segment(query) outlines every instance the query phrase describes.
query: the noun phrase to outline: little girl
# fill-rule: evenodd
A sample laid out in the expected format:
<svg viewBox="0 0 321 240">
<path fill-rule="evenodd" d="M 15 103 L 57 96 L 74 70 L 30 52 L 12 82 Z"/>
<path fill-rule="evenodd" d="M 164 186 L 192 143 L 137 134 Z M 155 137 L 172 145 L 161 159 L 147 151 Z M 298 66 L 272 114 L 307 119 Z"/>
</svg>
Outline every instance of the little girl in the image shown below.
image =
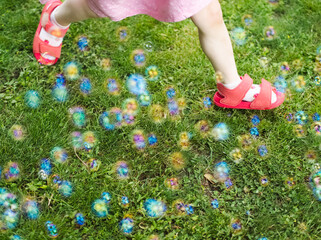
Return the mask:
<svg viewBox="0 0 321 240">
<path fill-rule="evenodd" d="M 261 85 L 253 84 L 253 81 L 246 73 L 243 78 L 238 75 L 233 53 L 232 45 L 228 32 L 224 23 L 220 4 L 218 0 L 66 0 L 62 3 L 58 0 L 39 0 L 43 3 L 47 2 L 42 12 L 39 25 L 34 38 L 33 47 L 33 51 L 36 58 L 41 64 L 52 65 L 56 63 L 60 55 L 63 38 L 72 22 L 82 21 L 91 18 L 100 18 L 107 17 L 114 21 L 119 21 L 127 17 L 139 14 L 146 14 L 160 21 L 169 22 L 177 22 L 191 17 L 191 19 L 198 29 L 200 42 L 204 52 L 211 62 L 216 72 L 221 72 L 224 80 L 222 83 L 217 83 L 218 90 L 214 97 L 214 103 L 218 106 L 228 108 L 265 110 L 275 108 L 282 104 L 284 100 L 284 94 L 276 91 L 276 89 L 271 87 L 270 83 L 263 79 Z"/>
</svg>

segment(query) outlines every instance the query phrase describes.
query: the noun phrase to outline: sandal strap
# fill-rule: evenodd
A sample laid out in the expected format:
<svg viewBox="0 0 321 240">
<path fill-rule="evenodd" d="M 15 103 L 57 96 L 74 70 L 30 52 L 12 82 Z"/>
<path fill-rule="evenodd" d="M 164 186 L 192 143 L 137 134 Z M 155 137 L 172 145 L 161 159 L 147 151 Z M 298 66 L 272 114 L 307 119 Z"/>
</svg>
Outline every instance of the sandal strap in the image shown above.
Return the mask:
<svg viewBox="0 0 321 240">
<path fill-rule="evenodd" d="M 267 81 L 264 79 L 262 79 L 262 83 L 260 84 L 261 90 L 260 88 L 260 92 L 253 102 L 251 103 L 250 107 L 253 108 L 258 109 L 262 109 L 269 108 L 271 105 L 272 92 L 272 88 L 271 83 Z"/>
<path fill-rule="evenodd" d="M 41 53 L 45 53 L 51 56 L 58 58 L 60 58 L 61 52 L 61 45 L 57 47 L 50 46 L 50 45 L 41 41 L 39 44 L 40 46 L 40 51 Z"/>
<path fill-rule="evenodd" d="M 253 83 L 253 80 L 248 76 L 250 75 L 245 74 L 241 82 L 237 87 L 233 89 L 229 89 L 225 87 L 222 83 L 217 83 L 218 90 L 221 95 L 223 95 L 224 98 L 220 100 L 220 103 L 231 106 L 236 106 L 241 103 L 249 89 L 250 89 Z"/>
</svg>

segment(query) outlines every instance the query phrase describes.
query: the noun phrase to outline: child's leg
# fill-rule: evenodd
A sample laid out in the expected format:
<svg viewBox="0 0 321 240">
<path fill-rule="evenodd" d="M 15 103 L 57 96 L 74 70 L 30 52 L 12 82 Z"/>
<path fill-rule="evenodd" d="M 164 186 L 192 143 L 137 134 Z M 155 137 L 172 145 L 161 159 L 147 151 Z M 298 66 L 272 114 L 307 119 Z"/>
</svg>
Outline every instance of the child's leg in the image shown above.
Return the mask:
<svg viewBox="0 0 321 240">
<path fill-rule="evenodd" d="M 232 89 L 238 86 L 241 81 L 239 76 L 237 70 L 234 58 L 233 50 L 229 34 L 226 27 L 224 22 L 220 5 L 218 0 L 213 0 L 209 5 L 193 16 L 191 18 L 194 23 L 198 28 L 199 32 L 199 37 L 202 48 L 204 52 L 207 56 L 211 62 L 216 72 L 221 72 L 223 76 L 224 85 L 228 88 Z M 253 84 L 253 86 L 246 95 L 243 100 L 248 101 L 252 101 L 256 98 L 254 96 L 260 92 L 260 86 Z M 272 103 L 276 101 L 276 95 L 272 91 Z"/>
</svg>

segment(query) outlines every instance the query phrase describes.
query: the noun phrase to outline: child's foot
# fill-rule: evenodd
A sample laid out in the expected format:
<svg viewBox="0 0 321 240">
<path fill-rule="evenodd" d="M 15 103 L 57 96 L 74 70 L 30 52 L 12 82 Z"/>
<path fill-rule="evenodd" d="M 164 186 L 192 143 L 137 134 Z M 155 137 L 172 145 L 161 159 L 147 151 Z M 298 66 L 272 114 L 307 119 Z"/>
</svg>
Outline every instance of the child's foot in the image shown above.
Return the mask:
<svg viewBox="0 0 321 240">
<path fill-rule="evenodd" d="M 248 109 L 253 109 L 260 110 L 271 109 L 275 108 L 283 103 L 285 97 L 283 93 L 277 92 L 275 88 L 272 88 L 270 83 L 263 79 L 261 85 L 257 85 L 253 84 L 253 81 L 246 73 L 237 84 L 227 84 L 217 83 L 218 91 L 214 97 L 214 103 L 218 106 L 227 108 Z"/>
<path fill-rule="evenodd" d="M 43 10 L 37 30 L 34 38 L 33 47 L 33 51 L 36 58 L 41 64 L 48 65 L 52 65 L 56 63 L 60 56 L 62 43 L 63 38 L 69 27 L 70 26 L 62 26 L 58 24 L 54 16 L 54 12 L 62 3 L 58 0 L 50 0 L 45 6 Z"/>
</svg>

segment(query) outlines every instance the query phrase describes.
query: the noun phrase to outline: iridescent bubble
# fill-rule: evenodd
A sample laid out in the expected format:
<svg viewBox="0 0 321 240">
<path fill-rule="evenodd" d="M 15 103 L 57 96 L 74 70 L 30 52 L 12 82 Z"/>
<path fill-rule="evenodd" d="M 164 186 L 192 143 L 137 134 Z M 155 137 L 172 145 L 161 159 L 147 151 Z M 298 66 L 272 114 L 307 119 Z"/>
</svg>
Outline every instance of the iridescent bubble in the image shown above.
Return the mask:
<svg viewBox="0 0 321 240">
<path fill-rule="evenodd" d="M 161 123 L 165 118 L 166 117 L 164 108 L 160 105 L 158 104 L 155 104 L 151 105 L 151 106 L 149 110 L 149 114 L 152 119 L 155 123 Z"/>
<path fill-rule="evenodd" d="M 316 151 L 309 149 L 311 150 L 309 150 L 305 153 L 305 157 L 309 162 L 313 163 L 317 157 Z"/>
<path fill-rule="evenodd" d="M 213 199 L 211 203 L 211 206 L 215 209 L 219 208 L 219 203 L 217 199 Z"/>
<path fill-rule="evenodd" d="M 260 120 L 258 116 L 256 115 L 254 115 L 251 119 L 251 123 L 255 126 L 257 126 L 260 122 Z"/>
<path fill-rule="evenodd" d="M 151 99 L 151 94 L 147 91 L 142 94 L 138 96 L 137 95 L 137 99 L 140 105 L 143 106 L 149 106 L 151 102 L 152 98 Z"/>
<path fill-rule="evenodd" d="M 238 164 L 239 163 L 243 160 L 243 157 L 240 149 L 238 148 L 233 149 L 230 153 L 230 155 L 234 162 Z"/>
<path fill-rule="evenodd" d="M 66 87 L 67 86 L 61 85 L 55 85 L 52 90 L 52 96 L 54 99 L 55 100 L 59 102 L 63 102 L 67 101 L 68 97 L 68 91 Z"/>
<path fill-rule="evenodd" d="M 229 131 L 228 127 L 225 123 L 219 122 L 221 123 L 216 124 L 212 131 L 212 136 L 216 139 L 214 140 L 220 141 L 228 139 L 229 135 Z"/>
<path fill-rule="evenodd" d="M 122 122 L 123 118 L 121 109 L 117 108 L 112 108 L 110 111 L 104 112 L 100 115 L 99 120 L 100 124 L 104 129 L 109 130 L 114 130 L 115 128 L 119 128 L 122 126 Z"/>
<path fill-rule="evenodd" d="M 146 41 L 144 44 L 144 49 L 149 52 L 152 52 L 153 50 L 153 43 L 150 41 Z"/>
<path fill-rule="evenodd" d="M 169 157 L 169 161 L 172 166 L 175 170 L 180 170 L 184 168 L 186 164 L 185 158 L 184 157 L 182 153 L 180 152 L 176 152 L 172 153 Z"/>
<path fill-rule="evenodd" d="M 287 73 L 290 71 L 290 67 L 288 63 L 287 62 L 283 62 L 280 67 L 280 69 L 283 75 L 289 74 Z"/>
<path fill-rule="evenodd" d="M 238 139 L 240 144 L 242 148 L 242 149 L 247 150 L 250 148 L 251 148 L 251 146 L 253 142 L 252 138 L 250 134 L 245 134 L 238 137 Z"/>
<path fill-rule="evenodd" d="M 314 79 L 314 84 L 317 86 L 321 86 L 321 76 L 316 76 Z"/>
<path fill-rule="evenodd" d="M 313 132 L 314 133 L 318 136 L 321 136 L 321 122 L 314 122 L 313 124 L 312 122 L 311 128 Z"/>
<path fill-rule="evenodd" d="M 43 158 L 42 160 L 41 158 L 40 165 L 40 169 L 44 171 L 47 174 L 45 175 L 50 175 L 52 172 L 52 165 L 50 161 L 51 160 L 47 158 Z"/>
<path fill-rule="evenodd" d="M 131 111 L 127 110 L 123 110 L 122 114 L 123 116 L 124 124 L 129 126 L 130 125 L 134 125 L 135 123 L 135 118 L 136 114 L 135 114 Z"/>
<path fill-rule="evenodd" d="M 28 107 L 32 108 L 36 109 L 35 108 L 39 107 L 41 100 L 40 96 L 38 92 L 34 90 L 30 90 L 26 92 L 25 97 L 25 102 Z"/>
<path fill-rule="evenodd" d="M 129 217 L 125 217 L 120 221 L 119 226 L 121 231 L 125 234 L 131 234 L 133 231 L 134 226 L 134 222 L 132 218 L 128 216 Z"/>
<path fill-rule="evenodd" d="M 240 27 L 236 27 L 238 28 L 234 28 L 231 32 L 231 36 L 232 40 L 236 43 L 236 45 L 240 46 L 245 44 L 247 42 L 247 38 L 246 33 L 244 29 Z"/>
<path fill-rule="evenodd" d="M 81 128 L 85 126 L 86 124 L 86 117 L 84 108 L 76 106 L 69 109 L 69 112 L 71 116 L 73 122 L 75 126 Z"/>
<path fill-rule="evenodd" d="M 87 37 L 85 36 L 81 36 L 79 37 L 78 38 L 77 45 L 80 51 L 88 51 L 89 49 L 89 44 L 88 46 L 89 41 Z"/>
<path fill-rule="evenodd" d="M 145 70 L 145 75 L 147 80 L 152 81 L 157 81 L 159 78 L 161 74 L 160 70 L 159 69 L 156 65 L 152 65 L 148 66 Z"/>
<path fill-rule="evenodd" d="M 166 88 L 165 91 L 166 95 L 168 99 L 173 99 L 176 95 L 176 89 L 175 91 L 174 87 L 170 86 Z"/>
<path fill-rule="evenodd" d="M 51 177 L 51 181 L 55 188 L 58 188 L 62 183 L 62 181 L 59 175 L 55 174 Z"/>
<path fill-rule="evenodd" d="M 298 125 L 293 126 L 293 130 L 295 134 L 298 138 L 302 138 L 306 136 L 306 132 L 305 128 L 301 125 L 297 124 Z"/>
<path fill-rule="evenodd" d="M 98 217 L 106 217 L 109 213 L 109 208 L 105 200 L 101 199 L 96 199 L 92 204 L 91 209 L 94 215 L 96 215 Z"/>
<path fill-rule="evenodd" d="M 149 146 L 153 147 L 157 145 L 158 141 L 157 136 L 154 134 L 152 133 L 148 135 L 148 142 Z"/>
<path fill-rule="evenodd" d="M 238 219 L 232 219 L 231 222 L 231 227 L 233 232 L 236 233 L 242 231 L 242 224 L 240 220 Z"/>
<path fill-rule="evenodd" d="M 295 114 L 294 118 L 296 123 L 302 125 L 304 125 L 308 123 L 308 115 L 303 111 L 299 111 L 296 113 Z"/>
<path fill-rule="evenodd" d="M 145 149 L 146 145 L 145 140 L 145 136 L 142 130 L 135 130 L 132 132 L 131 139 L 134 145 L 134 147 L 138 149 L 138 150 L 142 150 Z"/>
<path fill-rule="evenodd" d="M 89 151 L 94 147 L 95 147 L 97 143 L 97 139 L 94 133 L 94 132 L 91 131 L 87 131 L 83 133 L 83 138 L 84 148 L 88 151 Z"/>
<path fill-rule="evenodd" d="M 87 78 L 82 78 L 80 81 L 80 90 L 83 94 L 87 95 L 91 93 L 92 89 L 92 85 L 90 80 Z"/>
<path fill-rule="evenodd" d="M 72 61 L 65 64 L 64 69 L 64 75 L 67 79 L 68 80 L 77 80 L 80 76 L 81 71 L 79 66 L 78 63 Z"/>
<path fill-rule="evenodd" d="M 242 18 L 242 22 L 247 26 L 251 26 L 253 22 L 252 16 L 248 14 L 244 15 Z"/>
<path fill-rule="evenodd" d="M 212 105 L 212 102 L 210 97 L 204 97 L 203 100 L 203 104 L 205 108 L 205 109 L 209 109 Z"/>
<path fill-rule="evenodd" d="M 116 34 L 120 41 L 124 41 L 128 40 L 129 36 L 129 32 L 127 27 L 121 26 L 123 27 L 119 27 L 116 32 Z"/>
<path fill-rule="evenodd" d="M 89 166 L 90 171 L 98 171 L 99 167 L 100 167 L 101 163 L 99 160 L 92 158 L 87 162 L 88 168 Z"/>
<path fill-rule="evenodd" d="M 310 177 L 309 182 L 310 180 L 310 186 L 313 192 L 315 198 L 319 201 L 321 201 L 321 181 L 320 183 L 321 175 L 321 170 L 319 169 L 313 173 L 312 174 Z"/>
<path fill-rule="evenodd" d="M 275 5 L 279 3 L 279 0 L 268 0 L 268 1 L 270 4 Z"/>
<path fill-rule="evenodd" d="M 108 93 L 112 94 L 110 95 L 114 95 L 116 96 L 120 94 L 120 86 L 118 82 L 115 78 L 108 78 L 106 81 L 106 86 Z"/>
<path fill-rule="evenodd" d="M 261 237 L 257 240 L 267 240 L 269 239 L 265 237 Z M 276 0 L 274 0 L 274 1 L 275 1 Z"/>
<path fill-rule="evenodd" d="M 257 150 L 259 155 L 262 157 L 266 156 L 268 154 L 268 150 L 266 146 L 267 145 L 260 145 Z"/>
<path fill-rule="evenodd" d="M 52 221 L 47 221 L 45 224 L 45 225 L 47 232 L 47 233 L 50 238 L 54 238 L 58 237 L 58 231 L 56 225 L 51 222 Z"/>
<path fill-rule="evenodd" d="M 293 178 L 291 177 L 290 177 L 286 179 L 284 183 L 287 187 L 291 189 L 295 186 L 295 182 Z"/>
<path fill-rule="evenodd" d="M 208 134 L 209 136 L 210 128 L 208 121 L 204 120 L 200 120 L 200 121 L 196 123 L 195 128 L 200 134 L 202 137 L 206 137 Z"/>
<path fill-rule="evenodd" d="M 260 178 L 260 184 L 265 187 L 266 186 L 269 184 L 269 180 L 268 177 L 264 176 Z"/>
<path fill-rule="evenodd" d="M 3 212 L 2 217 L 2 222 L 4 223 L 5 227 L 6 228 L 10 229 L 14 229 L 18 224 L 19 220 L 19 213 L 10 209 L 7 209 Z"/>
<path fill-rule="evenodd" d="M 59 163 L 63 163 L 66 162 L 67 158 L 68 158 L 68 154 L 67 154 L 66 150 L 60 147 L 55 147 L 51 150 L 50 155 L 51 159 Z"/>
<path fill-rule="evenodd" d="M 148 238 L 148 240 L 160 240 L 160 237 L 157 235 L 150 235 Z"/>
<path fill-rule="evenodd" d="M 295 77 L 291 80 L 292 87 L 293 86 L 297 92 L 303 92 L 305 90 L 306 82 L 304 78 L 304 76 L 300 75 Z"/>
<path fill-rule="evenodd" d="M 171 100 L 168 100 L 167 104 L 169 112 L 169 114 L 172 118 L 176 118 L 179 117 L 179 109 L 177 101 L 173 99 L 169 99 Z"/>
<path fill-rule="evenodd" d="M 148 216 L 151 217 L 160 217 L 164 215 L 167 209 L 167 208 L 164 202 L 153 199 L 147 199 L 144 203 L 144 209 L 145 209 Z"/>
<path fill-rule="evenodd" d="M 285 92 L 287 87 L 287 83 L 284 77 L 282 76 L 277 76 L 274 83 L 274 86 L 278 92 L 286 93 Z"/>
<path fill-rule="evenodd" d="M 106 71 L 111 69 L 111 59 L 109 58 L 105 58 L 101 60 L 101 67 L 104 68 L 102 69 Z"/>
<path fill-rule="evenodd" d="M 56 76 L 56 80 L 55 85 L 58 86 L 64 86 L 66 85 L 66 81 L 64 75 L 62 74 L 57 74 Z"/>
<path fill-rule="evenodd" d="M 23 240 L 22 237 L 21 237 L 18 235 L 13 235 L 11 236 L 10 236 L 9 240 Z"/>
<path fill-rule="evenodd" d="M 130 57 L 131 60 L 133 64 L 137 67 L 143 67 L 145 65 L 146 61 L 146 56 L 144 52 L 145 51 L 141 49 L 137 49 L 133 51 Z"/>
<path fill-rule="evenodd" d="M 74 148 L 79 149 L 83 148 L 83 137 L 81 132 L 75 131 L 76 132 L 72 132 L 71 135 L 71 143 Z"/>
<path fill-rule="evenodd" d="M 133 98 L 129 98 L 125 100 L 122 105 L 122 109 L 125 110 L 126 110 L 134 115 L 138 115 L 137 114 L 139 111 L 139 106 L 137 100 Z"/>
<path fill-rule="evenodd" d="M 179 185 L 178 180 L 177 178 L 167 178 L 164 183 L 167 188 L 172 190 L 176 190 L 179 189 Z"/>
<path fill-rule="evenodd" d="M 0 207 L 2 207 L 6 209 L 10 209 L 14 211 L 18 210 L 18 200 L 16 195 L 7 191 L 5 188 L 0 188 Z"/>
<path fill-rule="evenodd" d="M 285 117 L 288 122 L 292 122 L 294 119 L 294 114 L 292 113 L 287 113 L 286 112 Z"/>
<path fill-rule="evenodd" d="M 250 129 L 250 133 L 252 137 L 258 137 L 259 136 L 259 132 L 257 127 L 254 127 Z"/>
<path fill-rule="evenodd" d="M 22 205 L 22 211 L 25 215 L 28 218 L 32 220 L 38 219 L 40 212 L 38 207 L 38 203 L 37 202 L 33 200 L 29 200 L 27 199 Z"/>
<path fill-rule="evenodd" d="M 301 68 L 303 65 L 300 59 L 297 59 L 293 60 L 292 64 L 293 68 L 297 70 Z"/>
<path fill-rule="evenodd" d="M 226 162 L 218 162 L 214 167 L 214 176 L 215 180 L 220 181 L 218 182 L 223 182 L 227 180 L 229 176 L 230 168 Z"/>
<path fill-rule="evenodd" d="M 227 178 L 224 182 L 224 187 L 225 185 L 226 190 L 228 190 L 232 189 L 233 185 L 234 185 L 232 179 L 231 178 Z"/>
<path fill-rule="evenodd" d="M 83 226 L 85 223 L 85 218 L 83 214 L 81 213 L 77 213 L 75 216 L 75 224 L 78 226 Z"/>
<path fill-rule="evenodd" d="M 5 180 L 9 182 L 17 180 L 20 176 L 20 169 L 18 163 L 14 162 L 8 162 L 7 166 L 4 168 L 3 172 Z"/>
<path fill-rule="evenodd" d="M 9 135 L 15 140 L 20 141 L 24 139 L 25 137 L 25 129 L 20 125 L 15 124 L 10 128 L 9 133 Z"/>
<path fill-rule="evenodd" d="M 264 29 L 264 34 L 267 40 L 272 40 L 276 38 L 276 32 L 273 26 L 269 26 Z"/>
<path fill-rule="evenodd" d="M 129 170 L 128 165 L 127 163 L 123 161 L 120 161 L 115 164 L 116 173 L 118 177 L 118 178 L 123 179 L 125 179 L 129 177 Z"/>
<path fill-rule="evenodd" d="M 106 203 L 110 203 L 110 202 L 112 198 L 111 194 L 108 192 L 103 192 L 101 196 L 101 200 L 102 198 Z"/>
<path fill-rule="evenodd" d="M 42 180 L 46 180 L 48 178 L 48 174 L 43 170 L 40 170 L 38 173 L 38 177 Z"/>
<path fill-rule="evenodd" d="M 187 132 L 183 132 L 181 133 L 180 134 L 178 144 L 181 148 L 181 149 L 185 151 L 185 150 L 189 150 L 190 148 L 190 144 L 189 139 L 190 141 L 190 136 L 191 134 Z"/>
<path fill-rule="evenodd" d="M 317 56 L 321 56 L 321 45 L 319 46 L 318 46 L 316 50 L 316 54 Z"/>
<path fill-rule="evenodd" d="M 138 74 L 132 74 L 127 78 L 126 82 L 127 90 L 128 88 L 129 92 L 135 95 L 140 95 L 146 92 L 147 89 L 146 88 L 147 86 L 145 78 L 142 75 Z"/>
<path fill-rule="evenodd" d="M 62 196 L 66 197 L 70 197 L 72 195 L 73 189 L 71 182 L 67 181 L 62 181 L 58 188 L 58 190 Z"/>
<path fill-rule="evenodd" d="M 181 112 L 184 110 L 186 106 L 186 102 L 185 98 L 178 98 L 177 100 L 177 104 L 180 111 Z"/>
<path fill-rule="evenodd" d="M 121 205 L 124 207 L 129 207 L 129 200 L 127 196 L 122 196 L 121 201 Z"/>
<path fill-rule="evenodd" d="M 269 59 L 266 57 L 261 57 L 259 60 L 259 62 L 261 66 L 261 67 L 266 68 L 267 67 L 269 63 Z"/>
</svg>

